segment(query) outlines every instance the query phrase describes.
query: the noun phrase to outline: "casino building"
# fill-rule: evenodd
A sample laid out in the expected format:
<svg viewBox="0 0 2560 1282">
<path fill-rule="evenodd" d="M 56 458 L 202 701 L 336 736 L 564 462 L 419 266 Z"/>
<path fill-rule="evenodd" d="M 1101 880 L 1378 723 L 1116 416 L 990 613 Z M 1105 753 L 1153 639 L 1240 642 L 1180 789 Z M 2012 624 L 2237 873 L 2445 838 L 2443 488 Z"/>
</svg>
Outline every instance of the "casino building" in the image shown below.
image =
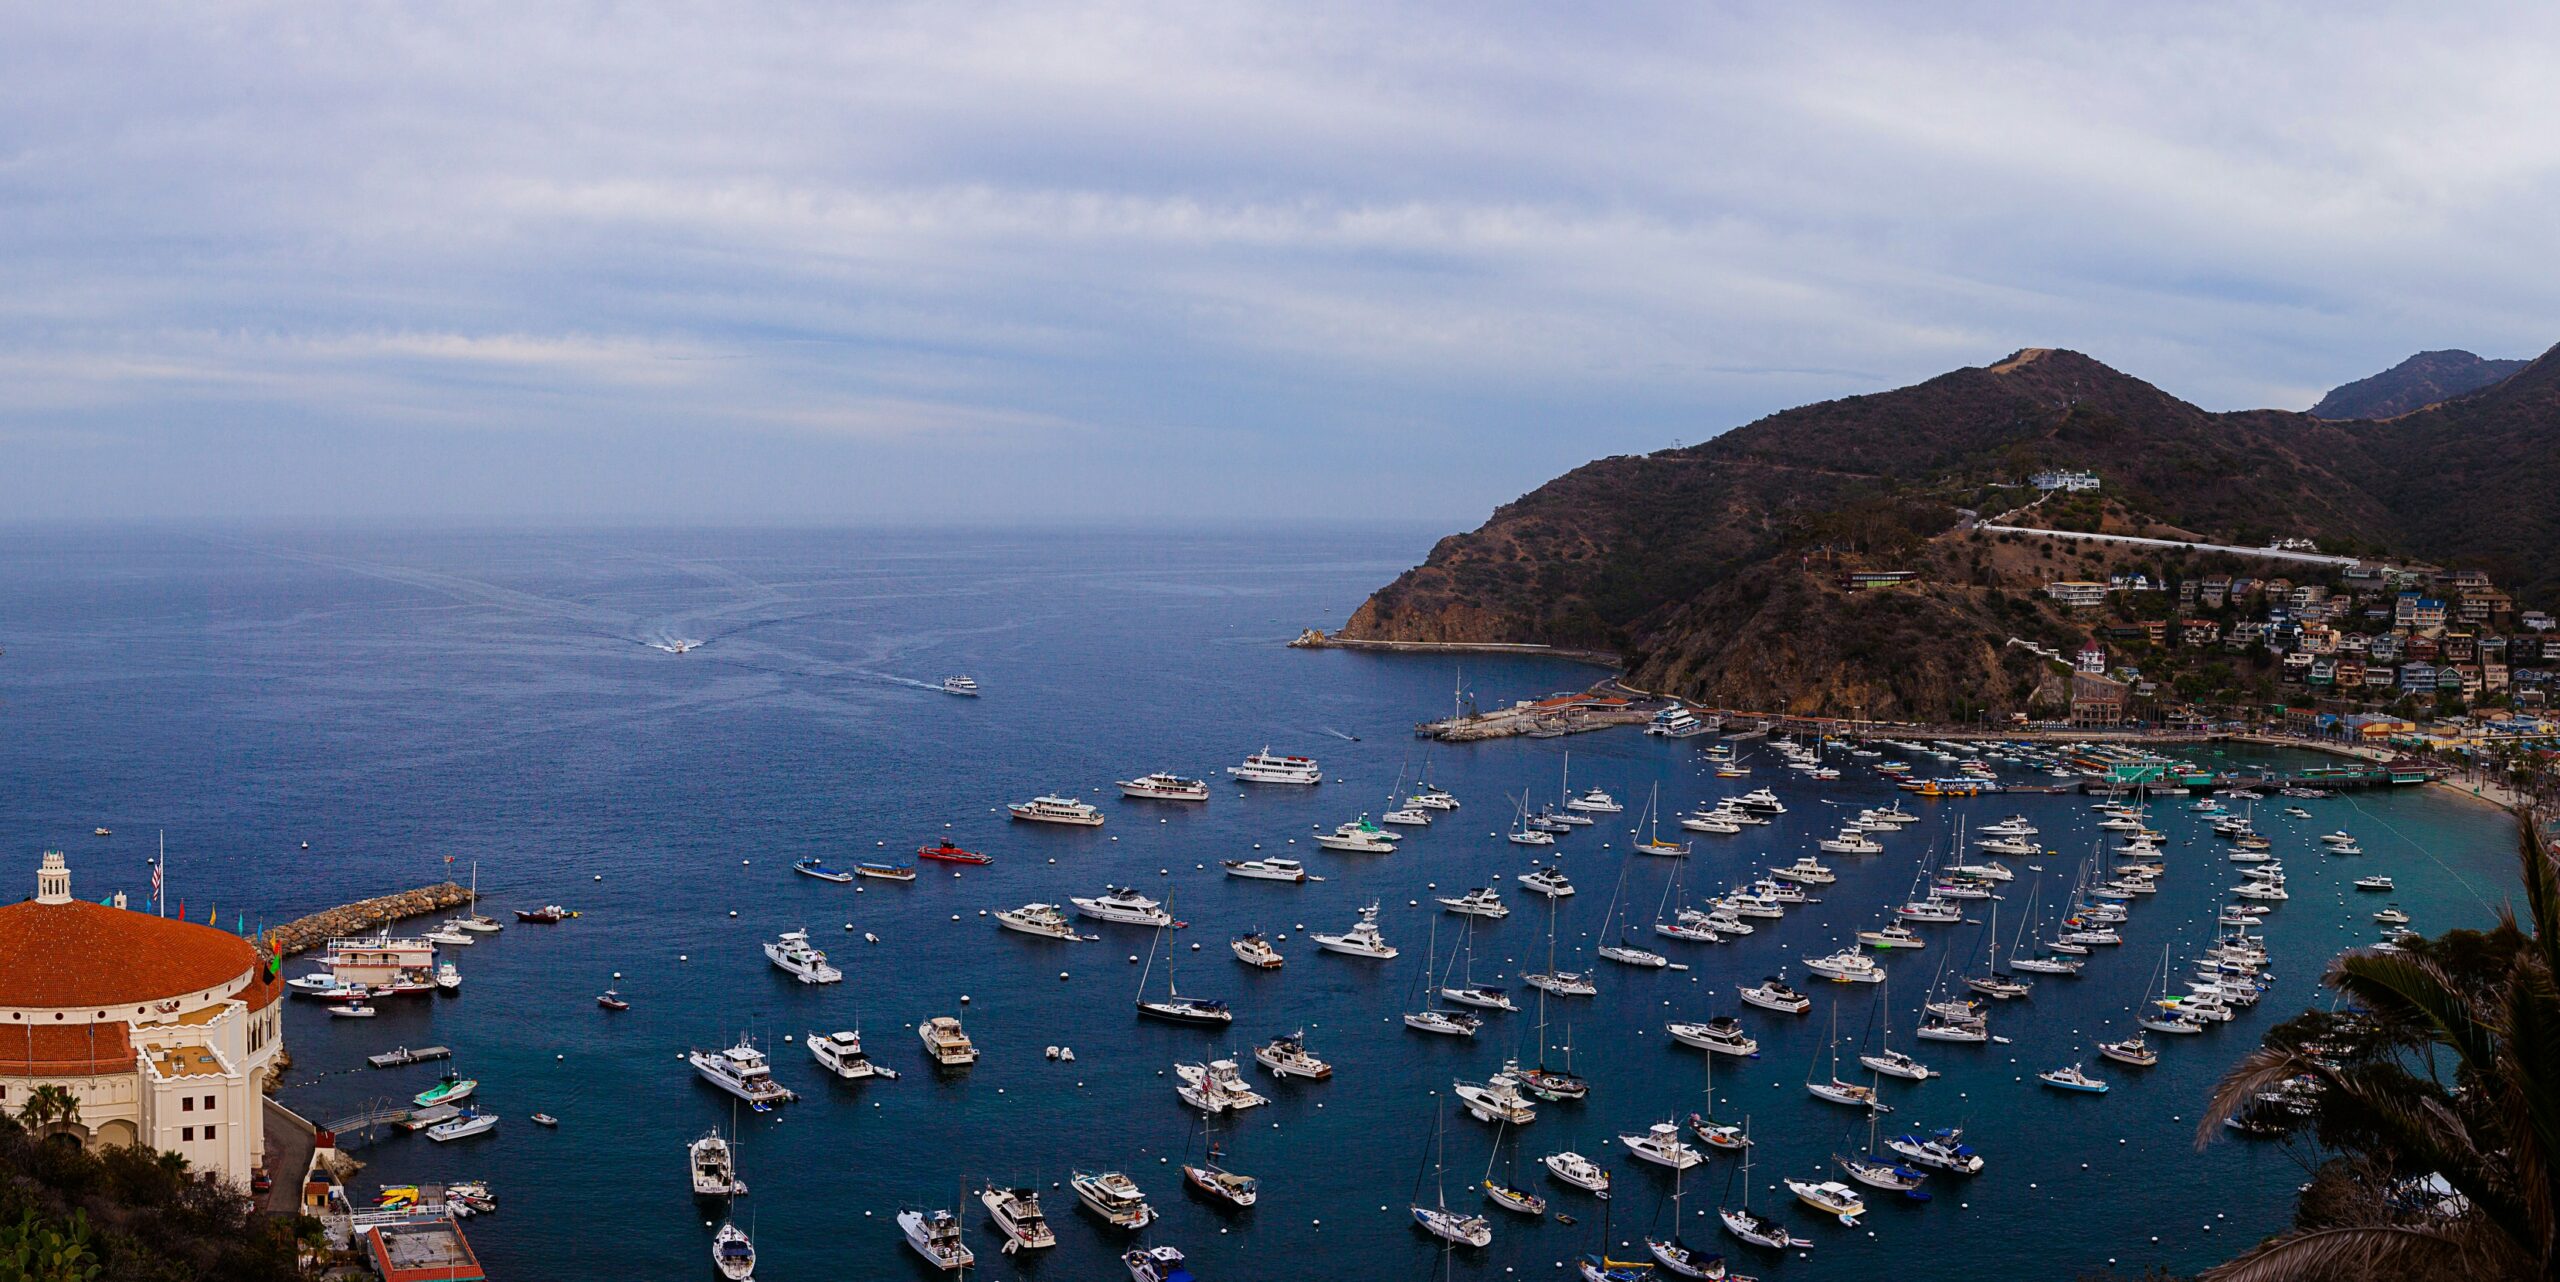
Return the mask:
<svg viewBox="0 0 2560 1282">
<path fill-rule="evenodd" d="M 33 899 L 0 907 L 0 1110 L 18 1117 L 36 1087 L 63 1086 L 78 1100 L 77 1121 L 49 1128 L 87 1145 L 139 1145 L 185 1157 L 193 1168 L 245 1181 L 265 1150 L 263 1090 L 282 1048 L 283 986 L 249 943 L 218 929 L 76 899 L 62 854 L 44 854 Z"/>
</svg>

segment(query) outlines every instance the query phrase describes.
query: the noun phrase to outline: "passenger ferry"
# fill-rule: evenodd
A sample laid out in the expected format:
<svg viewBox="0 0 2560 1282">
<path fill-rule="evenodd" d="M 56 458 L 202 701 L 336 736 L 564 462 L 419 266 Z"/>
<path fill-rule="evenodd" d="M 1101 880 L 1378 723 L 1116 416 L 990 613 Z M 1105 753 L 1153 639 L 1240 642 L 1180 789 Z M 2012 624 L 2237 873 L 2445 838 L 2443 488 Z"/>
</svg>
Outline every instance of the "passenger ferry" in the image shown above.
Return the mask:
<svg viewBox="0 0 2560 1282">
<path fill-rule="evenodd" d="M 1304 785 L 1319 785 L 1322 780 L 1320 766 L 1316 760 L 1309 757 L 1274 755 L 1266 744 L 1262 750 L 1249 756 L 1241 764 L 1227 768 L 1227 774 L 1245 782 Z"/>
<path fill-rule="evenodd" d="M 944 678 L 940 684 L 942 691 L 948 694 L 965 697 L 977 697 L 980 693 L 980 688 L 973 678 L 965 675 L 955 675 Z"/>
<path fill-rule="evenodd" d="M 1106 819 L 1094 806 L 1070 798 L 1044 795 L 1007 807 L 1014 820 L 1081 826 L 1102 826 Z"/>
<path fill-rule="evenodd" d="M 1117 785 L 1125 797 L 1137 799 L 1206 802 L 1209 798 L 1209 788 L 1205 781 L 1158 771 L 1133 780 L 1118 781 Z"/>
</svg>

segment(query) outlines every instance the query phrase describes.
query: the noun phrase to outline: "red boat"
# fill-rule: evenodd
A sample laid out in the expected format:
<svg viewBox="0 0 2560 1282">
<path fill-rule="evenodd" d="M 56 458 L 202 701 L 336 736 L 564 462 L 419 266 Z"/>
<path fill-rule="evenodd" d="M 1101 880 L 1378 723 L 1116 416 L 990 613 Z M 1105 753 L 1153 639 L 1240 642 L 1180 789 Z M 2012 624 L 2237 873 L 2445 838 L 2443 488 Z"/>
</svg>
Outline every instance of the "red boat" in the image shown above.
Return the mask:
<svg viewBox="0 0 2560 1282">
<path fill-rule="evenodd" d="M 537 910 L 515 910 L 515 915 L 520 922 L 544 924 L 555 924 L 580 914 L 556 905 L 547 905 Z"/>
<path fill-rule="evenodd" d="M 624 1011 L 630 1009 L 630 1003 L 618 997 L 615 992 L 609 990 L 596 998 L 599 1006 L 608 1011 Z"/>
<path fill-rule="evenodd" d="M 994 863 L 992 857 L 961 848 L 945 839 L 935 845 L 918 847 L 917 854 L 920 858 L 949 862 L 979 865 L 985 865 Z"/>
</svg>

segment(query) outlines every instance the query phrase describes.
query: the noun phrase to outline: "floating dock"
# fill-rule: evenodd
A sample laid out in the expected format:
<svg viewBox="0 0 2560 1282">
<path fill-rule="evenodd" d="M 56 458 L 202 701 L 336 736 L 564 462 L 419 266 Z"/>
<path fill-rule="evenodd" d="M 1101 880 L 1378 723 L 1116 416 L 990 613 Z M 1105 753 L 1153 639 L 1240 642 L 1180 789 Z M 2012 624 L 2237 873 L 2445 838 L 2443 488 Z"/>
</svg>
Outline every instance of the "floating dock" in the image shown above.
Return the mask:
<svg viewBox="0 0 2560 1282">
<path fill-rule="evenodd" d="M 368 1061 L 374 1068 L 390 1068 L 450 1058 L 453 1053 L 449 1047 L 438 1045 L 416 1048 L 402 1047 L 386 1052 L 368 1056 Z"/>
</svg>

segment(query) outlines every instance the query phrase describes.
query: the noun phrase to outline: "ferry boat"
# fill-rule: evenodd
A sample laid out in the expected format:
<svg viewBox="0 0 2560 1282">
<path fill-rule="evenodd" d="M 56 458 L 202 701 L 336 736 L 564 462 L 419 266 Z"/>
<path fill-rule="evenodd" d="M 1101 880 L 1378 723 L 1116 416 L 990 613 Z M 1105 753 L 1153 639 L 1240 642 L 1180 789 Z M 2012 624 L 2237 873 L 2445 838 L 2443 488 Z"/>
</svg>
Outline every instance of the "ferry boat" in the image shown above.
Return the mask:
<svg viewBox="0 0 2560 1282">
<path fill-rule="evenodd" d="M 795 861 L 791 868 L 799 874 L 834 883 L 847 883 L 853 881 L 855 874 L 829 867 L 822 858 L 812 856 Z"/>
<path fill-rule="evenodd" d="M 689 1144 L 689 1161 L 691 1185 L 695 1196 L 709 1198 L 729 1198 L 747 1195 L 747 1184 L 737 1177 L 732 1149 L 716 1130 Z"/>
<path fill-rule="evenodd" d="M 1254 1057 L 1267 1071 L 1280 1078 L 1298 1077 L 1314 1080 L 1330 1079 L 1333 1072 L 1331 1065 L 1307 1050 L 1301 1031 L 1277 1037 L 1255 1048 Z"/>
<path fill-rule="evenodd" d="M 1043 794 L 1028 801 L 1008 806 L 1008 811 L 1014 820 L 1077 826 L 1099 827 L 1104 824 L 1105 818 L 1099 810 L 1089 804 L 1069 798 Z"/>
<path fill-rule="evenodd" d="M 1253 859 L 1220 861 L 1228 876 L 1249 879 L 1260 879 L 1299 883 L 1325 880 L 1321 877 L 1309 874 L 1300 861 L 1279 857 L 1267 857 Z"/>
<path fill-rule="evenodd" d="M 816 1061 L 837 1077 L 847 1080 L 860 1080 L 877 1077 L 893 1081 L 898 1075 L 895 1071 L 871 1062 L 864 1051 L 858 1030 L 840 1030 L 832 1033 L 808 1032 L 803 1039 Z"/>
<path fill-rule="evenodd" d="M 687 1059 L 701 1078 L 746 1102 L 757 1112 L 797 1099 L 796 1094 L 772 1079 L 768 1059 L 745 1038 L 736 1045 L 720 1051 L 691 1051 Z"/>
<path fill-rule="evenodd" d="M 828 963 L 827 954 L 811 945 L 806 930 L 783 932 L 777 941 L 766 943 L 762 949 L 773 965 L 806 984 L 830 984 L 842 981 L 842 972 Z"/>
<path fill-rule="evenodd" d="M 939 687 L 947 694 L 966 697 L 977 697 L 981 692 L 978 684 L 971 677 L 964 675 L 945 676 Z"/>
<path fill-rule="evenodd" d="M 959 1019 L 951 1016 L 934 1016 L 918 1025 L 919 1036 L 930 1057 L 943 1067 L 962 1067 L 973 1064 L 980 1054 L 966 1034 Z"/>
<path fill-rule="evenodd" d="M 961 848 L 946 838 L 933 845 L 919 847 L 916 853 L 919 858 L 945 862 L 975 865 L 988 865 L 995 861 L 989 856 Z"/>
<path fill-rule="evenodd" d="M 1248 757 L 1238 765 L 1226 768 L 1229 775 L 1246 782 L 1274 784 L 1315 785 L 1322 783 L 1321 768 L 1315 759 L 1301 756 L 1275 755 L 1267 746 Z"/>
<path fill-rule="evenodd" d="M 1182 927 L 1185 923 L 1178 922 L 1162 909 L 1160 902 L 1147 897 L 1128 887 L 1112 886 L 1101 896 L 1071 898 L 1071 902 L 1081 915 L 1109 922 L 1154 927 Z"/>
<path fill-rule="evenodd" d="M 1658 712 L 1645 727 L 1644 733 L 1653 736 L 1673 738 L 1690 738 L 1707 732 L 1711 728 L 1699 719 L 1685 706 L 1675 704 Z"/>
<path fill-rule="evenodd" d="M 994 915 L 1000 927 L 1020 933 L 1074 942 L 1089 942 L 1100 937 L 1079 934 L 1064 913 L 1054 905 L 1043 903 L 1029 903 L 1015 909 L 998 911 Z"/>
<path fill-rule="evenodd" d="M 950 1211 L 936 1208 L 931 1210 L 908 1210 L 898 1213 L 897 1222 L 910 1246 L 935 1269 L 945 1272 L 964 1271 L 975 1262 L 974 1252 L 963 1242 L 961 1222 Z"/>
<path fill-rule="evenodd" d="M 1054 1247 L 1057 1240 L 1040 1207 L 1036 1190 L 1025 1187 L 1006 1188 L 991 1184 L 980 1193 L 980 1200 L 1007 1241 L 1006 1252 Z"/>
<path fill-rule="evenodd" d="M 1360 919 L 1347 930 L 1338 934 L 1315 934 L 1311 936 L 1323 950 L 1350 955 L 1384 960 L 1399 956 L 1398 950 L 1387 944 L 1376 924 L 1381 904 L 1375 902 L 1360 910 Z"/>
<path fill-rule="evenodd" d="M 1070 1185 L 1082 1203 L 1114 1227 L 1127 1231 L 1142 1230 L 1156 1217 L 1142 1190 L 1126 1174 L 1117 1171 L 1089 1172 L 1071 1171 Z"/>
<path fill-rule="evenodd" d="M 1117 785 L 1125 797 L 1136 799 L 1196 802 L 1206 802 L 1209 798 L 1209 787 L 1206 781 L 1158 771 L 1136 779 L 1118 781 Z"/>
</svg>

